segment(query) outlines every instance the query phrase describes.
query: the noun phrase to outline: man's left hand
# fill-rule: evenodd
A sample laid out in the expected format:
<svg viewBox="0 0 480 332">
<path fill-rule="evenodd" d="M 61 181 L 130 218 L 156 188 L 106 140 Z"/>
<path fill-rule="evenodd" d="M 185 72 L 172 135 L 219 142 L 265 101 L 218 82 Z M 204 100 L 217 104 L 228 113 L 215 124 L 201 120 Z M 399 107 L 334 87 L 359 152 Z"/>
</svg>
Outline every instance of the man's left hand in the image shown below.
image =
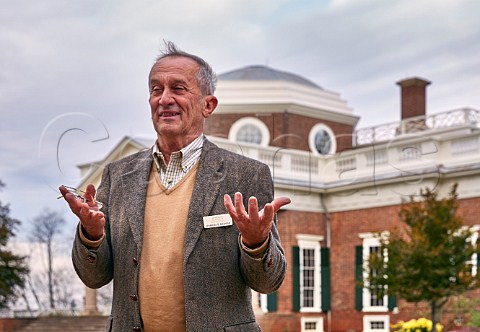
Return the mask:
<svg viewBox="0 0 480 332">
<path fill-rule="evenodd" d="M 276 198 L 270 203 L 265 204 L 264 208 L 260 211 L 259 210 L 257 198 L 253 196 L 248 199 L 248 213 L 246 210 L 243 203 L 243 198 L 241 193 L 237 192 L 234 196 L 234 205 L 229 195 L 224 195 L 224 204 L 229 214 L 235 223 L 240 232 L 244 245 L 252 249 L 258 248 L 260 246 L 267 240 L 269 233 L 272 227 L 275 213 L 283 206 L 290 203 L 290 199 L 286 197 L 280 197 Z"/>
</svg>

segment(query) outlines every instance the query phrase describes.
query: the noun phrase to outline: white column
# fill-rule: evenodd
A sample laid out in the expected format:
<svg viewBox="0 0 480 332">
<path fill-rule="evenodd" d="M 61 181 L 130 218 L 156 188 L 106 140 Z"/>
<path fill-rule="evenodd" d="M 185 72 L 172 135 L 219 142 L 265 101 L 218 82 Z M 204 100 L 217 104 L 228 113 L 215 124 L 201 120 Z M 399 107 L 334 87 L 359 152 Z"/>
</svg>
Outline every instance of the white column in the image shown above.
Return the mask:
<svg viewBox="0 0 480 332">
<path fill-rule="evenodd" d="M 88 316 L 98 315 L 100 314 L 97 307 L 96 290 L 91 288 L 85 287 L 85 302 L 84 309 L 82 314 Z"/>
</svg>

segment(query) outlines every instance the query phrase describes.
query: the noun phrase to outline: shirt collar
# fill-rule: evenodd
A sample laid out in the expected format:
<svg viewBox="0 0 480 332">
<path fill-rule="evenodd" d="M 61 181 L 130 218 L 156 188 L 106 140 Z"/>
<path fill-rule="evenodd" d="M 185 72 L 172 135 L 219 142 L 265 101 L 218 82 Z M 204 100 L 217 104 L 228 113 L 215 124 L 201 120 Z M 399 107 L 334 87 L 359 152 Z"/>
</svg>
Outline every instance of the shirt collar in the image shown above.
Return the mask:
<svg viewBox="0 0 480 332">
<path fill-rule="evenodd" d="M 186 146 L 179 151 L 172 153 L 172 157 L 179 154 L 181 160 L 182 168 L 187 168 L 191 165 L 197 162 L 200 157 L 201 151 L 204 141 L 205 137 L 202 132 L 196 139 Z M 152 154 L 158 169 L 166 167 L 164 157 L 158 146 L 156 141 L 152 149 Z"/>
</svg>

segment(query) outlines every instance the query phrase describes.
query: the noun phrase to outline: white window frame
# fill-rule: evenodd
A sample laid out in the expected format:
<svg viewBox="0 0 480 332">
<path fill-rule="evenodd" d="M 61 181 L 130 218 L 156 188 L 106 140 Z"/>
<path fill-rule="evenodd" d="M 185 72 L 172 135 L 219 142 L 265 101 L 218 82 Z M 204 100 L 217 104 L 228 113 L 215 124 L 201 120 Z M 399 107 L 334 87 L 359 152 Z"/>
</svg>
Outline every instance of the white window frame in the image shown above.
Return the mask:
<svg viewBox="0 0 480 332">
<path fill-rule="evenodd" d="M 363 332 L 389 332 L 390 330 L 390 317 L 387 315 L 366 315 L 364 316 L 363 317 Z M 377 322 L 380 321 L 384 323 L 384 329 L 371 329 L 371 323 L 376 322 Z"/>
<path fill-rule="evenodd" d="M 259 293 L 258 293 L 260 298 L 260 308 L 262 311 L 262 312 L 266 313 L 268 312 L 268 308 L 267 303 L 268 303 L 267 294 Z"/>
<path fill-rule="evenodd" d="M 300 274 L 300 312 L 321 312 L 321 270 L 320 266 L 321 252 L 321 242 L 325 237 L 317 235 L 312 235 L 298 234 L 296 236 L 299 248 Z M 304 278 L 303 271 L 304 273 L 303 258 L 303 249 L 313 249 L 315 254 L 314 261 L 314 279 L 313 300 L 314 302 L 313 307 L 304 307 Z"/>
<path fill-rule="evenodd" d="M 323 318 L 321 317 L 301 317 L 301 332 L 324 332 L 323 325 Z M 309 323 L 315 323 L 316 325 L 316 329 L 314 330 L 308 329 L 310 330 L 306 330 L 306 325 Z"/>
<path fill-rule="evenodd" d="M 314 125 L 310 131 L 308 140 L 310 149 L 314 154 L 322 156 L 331 155 L 335 154 L 337 148 L 337 144 L 335 135 L 332 129 L 326 125 L 322 123 L 317 123 L 319 124 Z M 327 154 L 324 155 L 319 152 L 316 147 L 315 142 L 315 137 L 318 131 L 321 131 L 319 130 L 323 130 L 327 132 L 331 139 L 331 144 L 330 149 Z"/>
<path fill-rule="evenodd" d="M 241 118 L 232 124 L 229 131 L 228 138 L 230 141 L 237 142 L 237 138 L 236 138 L 239 131 L 243 126 L 248 124 L 252 125 L 256 127 L 260 130 L 262 136 L 261 141 L 259 145 L 262 146 L 268 146 L 270 139 L 270 133 L 268 128 L 265 123 L 258 119 L 253 117 L 245 117 Z M 238 142 L 244 144 L 252 144 L 257 145 L 256 143 L 244 142 Z"/>
<path fill-rule="evenodd" d="M 475 225 L 471 227 L 470 226 L 471 233 L 472 231 L 472 236 L 467 240 L 470 241 L 472 245 L 477 246 L 479 245 L 479 239 L 480 225 Z M 479 270 L 479 266 L 477 266 L 478 261 L 477 257 L 478 253 L 476 251 L 472 256 L 470 261 L 466 262 L 472 266 L 472 276 L 476 276 L 480 271 Z"/>
<path fill-rule="evenodd" d="M 362 246 L 363 248 L 363 279 L 366 284 L 368 279 L 368 261 L 370 253 L 370 248 L 380 246 L 380 239 L 373 233 L 363 233 L 359 235 L 363 240 Z M 373 296 L 368 288 L 364 286 L 362 293 L 362 311 L 367 312 L 388 312 L 388 295 L 385 294 L 383 297 L 383 306 L 372 306 L 370 303 Z M 387 232 L 383 232 L 381 236 L 387 236 L 390 234 Z M 388 257 L 384 258 L 388 260 Z"/>
<path fill-rule="evenodd" d="M 259 293 L 252 289 L 251 291 L 252 295 L 252 306 L 256 314 L 261 313 L 268 313 L 268 305 L 267 294 Z"/>
</svg>

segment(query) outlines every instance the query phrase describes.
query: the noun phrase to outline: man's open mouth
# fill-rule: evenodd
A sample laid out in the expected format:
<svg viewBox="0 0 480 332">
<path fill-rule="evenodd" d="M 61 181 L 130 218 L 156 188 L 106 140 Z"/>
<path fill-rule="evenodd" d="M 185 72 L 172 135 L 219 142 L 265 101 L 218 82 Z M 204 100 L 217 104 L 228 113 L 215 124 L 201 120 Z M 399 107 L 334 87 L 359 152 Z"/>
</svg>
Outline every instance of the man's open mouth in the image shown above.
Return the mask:
<svg viewBox="0 0 480 332">
<path fill-rule="evenodd" d="M 171 117 L 175 116 L 180 115 L 180 112 L 166 111 L 164 111 L 160 113 L 160 117 Z"/>
</svg>

